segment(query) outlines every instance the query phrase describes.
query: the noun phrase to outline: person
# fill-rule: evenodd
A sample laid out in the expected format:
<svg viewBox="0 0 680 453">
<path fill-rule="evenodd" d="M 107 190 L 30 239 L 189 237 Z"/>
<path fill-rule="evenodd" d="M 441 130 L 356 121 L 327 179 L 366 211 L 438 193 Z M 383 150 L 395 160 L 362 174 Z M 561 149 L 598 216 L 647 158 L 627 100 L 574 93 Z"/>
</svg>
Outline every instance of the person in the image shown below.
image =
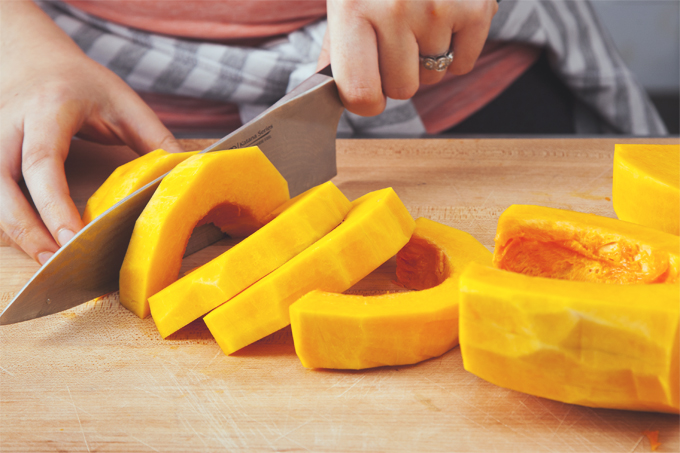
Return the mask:
<svg viewBox="0 0 680 453">
<path fill-rule="evenodd" d="M 493 124 L 498 102 L 531 126 L 543 118 L 568 118 L 557 132 L 573 132 L 571 103 L 563 88 L 574 92 L 591 115 L 594 110 L 598 125 L 625 133 L 646 134 L 663 132 L 663 125 L 609 41 L 586 2 L 554 0 L 497 1 L 493 0 L 445 1 L 413 1 L 337 0 L 244 2 L 235 0 L 184 2 L 62 0 L 35 3 L 25 0 L 1 3 L 0 26 L 2 30 L 0 97 L 0 238 L 43 263 L 84 226 L 69 195 L 63 165 L 73 135 L 106 144 L 124 144 L 141 154 L 160 148 L 175 152 L 183 150 L 170 131 L 199 130 L 200 126 L 228 125 L 233 129 L 256 115 L 316 70 L 331 61 L 340 96 L 347 110 L 338 131 L 350 134 L 418 134 L 473 130 Z M 513 94 L 521 84 L 535 86 L 546 74 L 554 77 L 543 83 L 548 101 L 536 100 L 522 108 L 535 114 L 516 115 L 512 105 L 528 96 Z M 35 207 L 35 211 L 18 184 L 23 177 Z M 545 69 L 547 59 L 560 78 Z"/>
</svg>

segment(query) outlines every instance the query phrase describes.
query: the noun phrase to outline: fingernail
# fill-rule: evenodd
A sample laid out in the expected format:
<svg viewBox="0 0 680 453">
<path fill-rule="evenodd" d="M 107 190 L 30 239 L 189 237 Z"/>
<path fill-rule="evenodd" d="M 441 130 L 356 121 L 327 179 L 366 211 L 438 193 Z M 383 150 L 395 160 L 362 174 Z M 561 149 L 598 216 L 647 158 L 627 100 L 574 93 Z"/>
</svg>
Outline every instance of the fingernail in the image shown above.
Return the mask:
<svg viewBox="0 0 680 453">
<path fill-rule="evenodd" d="M 62 246 L 68 242 L 75 234 L 74 232 L 68 229 L 64 228 L 58 232 L 57 238 L 60 245 L 61 246 Z"/>
<path fill-rule="evenodd" d="M 55 254 L 51 252 L 42 252 L 38 254 L 38 260 L 41 265 L 43 265 Z"/>
</svg>

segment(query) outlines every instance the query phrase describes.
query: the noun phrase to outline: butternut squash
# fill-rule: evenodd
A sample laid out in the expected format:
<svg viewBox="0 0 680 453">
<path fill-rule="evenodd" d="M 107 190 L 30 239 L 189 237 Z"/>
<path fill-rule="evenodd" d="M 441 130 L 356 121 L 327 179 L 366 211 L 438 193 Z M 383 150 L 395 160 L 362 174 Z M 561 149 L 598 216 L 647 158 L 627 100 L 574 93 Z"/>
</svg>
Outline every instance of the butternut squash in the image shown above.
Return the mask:
<svg viewBox="0 0 680 453">
<path fill-rule="evenodd" d="M 649 283 L 678 282 L 680 271 L 680 237 L 644 226 L 595 215 L 538 206 L 513 205 L 502 214 L 498 223 L 493 262 L 497 268 L 534 276 L 605 283 Z"/>
<path fill-rule="evenodd" d="M 425 218 L 418 218 L 413 235 L 407 245 L 397 253 L 397 279 L 406 288 L 423 290 L 366 297 L 340 294 L 316 290 L 305 295 L 290 307 L 291 324 L 296 352 L 303 365 L 308 368 L 360 369 L 380 366 L 413 364 L 443 354 L 458 344 L 458 285 L 460 275 L 467 264 L 473 260 L 491 266 L 491 253 L 469 234 Z"/>
<path fill-rule="evenodd" d="M 591 282 L 559 280 L 518 274 L 472 263 L 461 276 L 460 343 L 465 369 L 485 380 L 503 387 L 559 401 L 593 407 L 678 413 L 680 376 L 678 367 L 679 349 L 680 287 L 676 284 L 620 285 Z"/>
<path fill-rule="evenodd" d="M 619 219 L 644 225 L 677 235 L 680 233 L 680 145 L 622 145 L 616 144 L 615 148 L 612 198 L 614 209 Z"/>
<path fill-rule="evenodd" d="M 354 201 L 350 210 L 342 224 L 273 272 L 204 317 L 206 324 L 224 352 L 230 354 L 290 324 L 289 306 L 305 294 L 315 289 L 336 292 L 341 292 L 349 288 L 392 256 L 407 243 L 414 229 L 414 221 L 394 191 L 390 188 L 367 194 Z"/>
<path fill-rule="evenodd" d="M 198 153 L 198 151 L 181 153 L 169 153 L 161 149 L 158 149 L 133 160 L 119 167 L 114 171 L 88 200 L 82 217 L 83 223 L 87 224 L 127 196 L 169 171 L 181 162 Z"/>
<path fill-rule="evenodd" d="M 150 314 L 148 298 L 177 279 L 186 245 L 194 227 L 202 223 L 213 222 L 227 234 L 236 235 L 247 235 L 261 227 L 268 218 L 269 213 L 289 199 L 286 181 L 257 147 L 223 151 L 195 155 L 176 166 L 162 181 L 137 221 L 120 272 L 120 302 L 142 319 Z"/>
<path fill-rule="evenodd" d="M 351 205 L 349 201 L 331 181 L 311 189 L 280 206 L 268 216 L 273 219 L 257 231 L 221 255 L 168 286 L 149 298 L 150 310 L 159 331 L 164 338 L 228 300 L 285 263 L 334 228 L 343 220 Z"/>
</svg>

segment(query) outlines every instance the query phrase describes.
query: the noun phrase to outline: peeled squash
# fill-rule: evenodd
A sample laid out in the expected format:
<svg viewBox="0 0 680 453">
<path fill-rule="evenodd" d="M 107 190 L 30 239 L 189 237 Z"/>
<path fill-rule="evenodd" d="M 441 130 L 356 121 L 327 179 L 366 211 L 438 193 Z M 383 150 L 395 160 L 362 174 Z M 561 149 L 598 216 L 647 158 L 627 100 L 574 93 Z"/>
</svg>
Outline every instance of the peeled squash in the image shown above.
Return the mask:
<svg viewBox="0 0 680 453">
<path fill-rule="evenodd" d="M 493 262 L 495 267 L 524 274 L 552 278 L 610 283 L 649 283 L 678 282 L 680 278 L 680 240 L 678 236 L 640 225 L 595 215 L 538 206 L 512 205 L 500 216 L 497 229 Z"/>
<path fill-rule="evenodd" d="M 619 219 L 644 225 L 680 236 L 680 145 L 615 145 L 612 200 L 615 211 Z"/>
<path fill-rule="evenodd" d="M 503 387 L 559 401 L 594 407 L 678 413 L 680 376 L 678 367 L 679 349 L 680 287 L 676 284 L 621 285 L 551 279 L 524 275 L 483 266 L 472 263 L 461 276 L 460 343 L 465 369 L 486 380 Z"/>
<path fill-rule="evenodd" d="M 180 270 L 182 258 L 194 226 L 212 222 L 226 233 L 237 236 L 248 235 L 260 228 L 268 219 L 271 212 L 289 199 L 286 181 L 261 151 L 256 147 L 199 154 L 191 157 L 175 167 L 162 181 L 137 221 L 120 272 L 120 303 L 143 319 L 150 314 L 148 298 L 176 280 Z"/>
<path fill-rule="evenodd" d="M 169 153 L 161 149 L 158 149 L 133 160 L 117 168 L 88 200 L 83 215 L 83 223 L 87 224 L 124 198 L 171 170 L 179 163 L 198 153 L 198 151 L 181 153 Z"/>
<path fill-rule="evenodd" d="M 536 206 L 511 206 L 499 218 L 494 256 L 495 269 L 472 264 L 461 276 L 460 343 L 465 369 L 480 377 L 503 387 L 564 402 L 596 407 L 678 413 L 680 289 L 678 274 L 680 259 L 680 237 L 640 225 L 594 215 Z"/>
<path fill-rule="evenodd" d="M 221 255 L 168 286 L 149 298 L 150 310 L 159 331 L 164 338 L 220 305 L 279 267 L 337 226 L 343 220 L 351 205 L 349 201 L 331 181 L 310 189 L 285 203 L 269 215 L 273 219 L 257 231 Z"/>
<path fill-rule="evenodd" d="M 401 249 L 408 242 L 416 223 L 391 187 L 367 194 L 354 201 L 351 209 L 344 220 L 339 226 L 276 270 L 204 317 L 204 321 L 224 352 L 230 354 L 290 324 L 289 306 L 305 294 L 316 289 L 334 292 L 341 292 L 349 288 L 371 272 Z"/>
<path fill-rule="evenodd" d="M 424 218 L 418 218 L 412 238 L 397 254 L 397 278 L 407 288 L 423 290 L 366 297 L 319 291 L 313 291 L 302 297 L 289 308 L 296 353 L 306 368 L 360 369 L 380 366 L 413 364 L 443 354 L 458 344 L 458 283 L 460 275 L 470 261 L 491 265 L 491 253 L 469 234 Z"/>
</svg>

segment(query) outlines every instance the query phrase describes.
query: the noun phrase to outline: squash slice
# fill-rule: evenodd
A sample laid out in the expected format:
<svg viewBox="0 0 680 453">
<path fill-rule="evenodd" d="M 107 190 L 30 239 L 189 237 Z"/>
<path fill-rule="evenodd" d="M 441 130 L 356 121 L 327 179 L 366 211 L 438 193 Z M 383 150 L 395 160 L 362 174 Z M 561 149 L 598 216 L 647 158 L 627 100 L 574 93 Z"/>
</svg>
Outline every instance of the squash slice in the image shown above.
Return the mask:
<svg viewBox="0 0 680 453">
<path fill-rule="evenodd" d="M 148 298 L 176 280 L 180 270 L 182 258 L 192 231 L 199 224 L 212 222 L 229 235 L 246 235 L 255 231 L 267 221 L 269 213 L 289 199 L 286 181 L 257 147 L 198 154 L 177 165 L 162 181 L 137 221 L 120 272 L 120 300 L 123 305 L 142 318 L 150 315 Z"/>
<path fill-rule="evenodd" d="M 680 233 L 680 145 L 620 145 L 615 145 L 612 199 L 614 209 L 619 219 L 644 225 L 677 235 Z"/>
<path fill-rule="evenodd" d="M 678 367 L 679 347 L 680 288 L 677 284 L 617 285 L 588 282 L 558 280 L 522 275 L 472 263 L 461 276 L 460 343 L 465 369 L 486 380 L 503 387 L 559 401 L 594 407 L 678 413 L 680 376 Z"/>
<path fill-rule="evenodd" d="M 291 324 L 296 352 L 303 365 L 308 368 L 360 369 L 380 366 L 413 364 L 443 354 L 458 344 L 458 280 L 465 266 L 473 260 L 490 266 L 492 254 L 470 234 L 424 218 L 418 218 L 411 241 L 397 253 L 397 278 L 404 287 L 423 291 L 388 294 L 368 297 L 313 291 L 304 296 L 290 307 Z"/>
<path fill-rule="evenodd" d="M 367 194 L 354 201 L 352 207 L 342 224 L 276 270 L 204 317 L 206 324 L 224 352 L 230 354 L 290 324 L 289 309 L 291 304 L 310 291 L 317 289 L 334 292 L 341 292 L 349 288 L 392 256 L 407 243 L 414 229 L 414 220 L 393 190 L 389 188 Z"/>
<path fill-rule="evenodd" d="M 499 218 L 495 242 L 494 267 L 528 275 L 562 279 L 624 284 L 678 282 L 680 271 L 680 237 L 644 226 L 595 215 L 538 206 L 512 205 Z"/>
<path fill-rule="evenodd" d="M 164 338 L 228 300 L 280 266 L 322 237 L 341 222 L 350 208 L 350 202 L 331 181 L 315 187 L 285 203 L 270 214 L 272 220 L 257 231 L 221 255 L 168 286 L 149 298 L 150 310 L 159 331 Z"/>
<path fill-rule="evenodd" d="M 87 224 L 126 197 L 174 168 L 177 164 L 198 153 L 198 151 L 181 153 L 169 153 L 161 149 L 158 149 L 133 160 L 117 168 L 94 193 L 88 200 L 82 217 L 83 223 Z"/>
</svg>

